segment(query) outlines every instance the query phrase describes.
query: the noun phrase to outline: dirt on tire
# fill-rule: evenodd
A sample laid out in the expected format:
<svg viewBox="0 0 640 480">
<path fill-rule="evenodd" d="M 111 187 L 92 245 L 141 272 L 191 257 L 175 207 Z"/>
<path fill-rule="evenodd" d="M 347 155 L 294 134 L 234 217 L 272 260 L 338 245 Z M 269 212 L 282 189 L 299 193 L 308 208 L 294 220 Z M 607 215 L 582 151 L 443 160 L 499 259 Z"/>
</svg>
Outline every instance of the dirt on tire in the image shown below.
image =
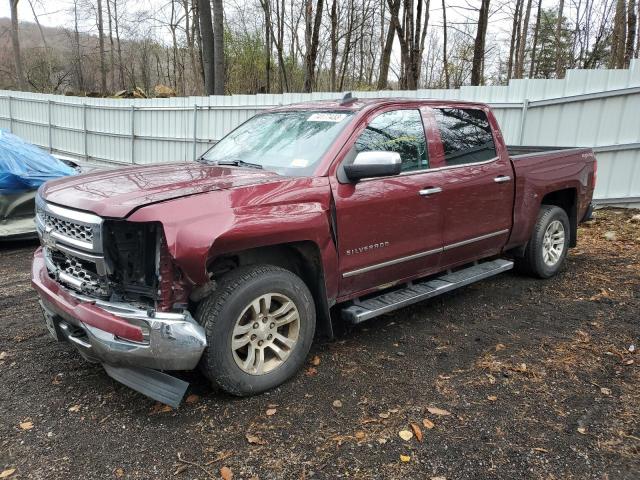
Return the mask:
<svg viewBox="0 0 640 480">
<path fill-rule="evenodd" d="M 100 365 L 86 363 L 70 345 L 53 341 L 46 330 L 30 280 L 30 261 L 36 243 L 0 245 L 0 477 L 40 479 L 168 478 L 303 479 L 311 478 L 402 479 L 637 479 L 640 474 L 640 298 L 640 222 L 630 219 L 638 210 L 597 210 L 595 220 L 579 228 L 578 246 L 569 253 L 564 269 L 555 277 L 545 281 L 508 273 L 342 331 L 334 341 L 315 342 L 304 370 L 281 387 L 256 397 L 236 398 L 212 390 L 197 371 L 180 375 L 191 383 L 185 402 L 176 410 L 156 403 L 109 378 Z"/>
</svg>

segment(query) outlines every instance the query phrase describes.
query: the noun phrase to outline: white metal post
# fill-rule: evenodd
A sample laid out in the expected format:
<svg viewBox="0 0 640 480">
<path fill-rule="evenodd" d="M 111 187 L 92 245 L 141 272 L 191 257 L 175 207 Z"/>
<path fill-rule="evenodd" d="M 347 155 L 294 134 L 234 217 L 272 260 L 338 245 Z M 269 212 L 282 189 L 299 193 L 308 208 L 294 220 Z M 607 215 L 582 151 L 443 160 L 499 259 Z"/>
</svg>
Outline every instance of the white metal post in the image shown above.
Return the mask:
<svg viewBox="0 0 640 480">
<path fill-rule="evenodd" d="M 131 130 L 130 135 L 130 158 L 131 164 L 135 163 L 134 153 L 135 141 L 135 124 L 134 120 L 135 116 L 135 107 L 132 103 L 130 113 L 130 126 Z"/>
<path fill-rule="evenodd" d="M 526 123 L 526 118 L 529 105 L 529 100 L 524 98 L 522 106 L 520 124 L 519 137 L 518 141 L 519 145 L 523 145 L 525 125 Z"/>
<path fill-rule="evenodd" d="M 12 105 L 12 96 L 10 95 L 8 96 L 9 116 L 9 130 L 12 134 L 13 132 L 13 124 Z"/>
<path fill-rule="evenodd" d="M 48 130 L 48 144 L 50 154 L 53 150 L 52 145 L 52 103 L 50 99 L 48 99 L 47 102 L 47 108 Z"/>
<path fill-rule="evenodd" d="M 198 107 L 197 103 L 194 104 L 193 115 L 193 160 L 195 161 L 197 157 L 197 117 Z"/>
<path fill-rule="evenodd" d="M 83 142 L 84 158 L 87 162 L 89 158 L 88 151 L 88 140 L 87 117 L 87 104 L 83 102 L 82 106 L 83 124 Z"/>
</svg>

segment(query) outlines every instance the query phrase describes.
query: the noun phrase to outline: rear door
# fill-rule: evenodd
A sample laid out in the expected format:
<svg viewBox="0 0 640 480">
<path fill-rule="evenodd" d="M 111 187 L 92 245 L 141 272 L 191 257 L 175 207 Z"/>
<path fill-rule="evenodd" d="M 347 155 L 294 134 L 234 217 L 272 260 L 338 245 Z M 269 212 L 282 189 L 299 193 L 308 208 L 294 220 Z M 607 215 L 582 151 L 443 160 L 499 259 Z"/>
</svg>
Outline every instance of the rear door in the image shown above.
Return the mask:
<svg viewBox="0 0 640 480">
<path fill-rule="evenodd" d="M 493 133 L 499 131 L 493 117 L 482 107 L 435 107 L 430 110 L 436 134 L 440 139 L 442 147 L 438 161 L 443 175 L 441 199 L 444 219 L 443 232 L 443 268 L 499 253 L 506 242 L 511 228 L 514 196 L 514 176 L 512 166 L 501 136 Z"/>
<path fill-rule="evenodd" d="M 356 183 L 350 183 L 333 176 L 331 182 L 336 211 L 339 257 L 340 293 L 341 297 L 385 287 L 392 283 L 423 273 L 435 272 L 439 267 L 442 243 L 442 219 L 439 195 L 424 194 L 425 190 L 440 186 L 439 173 L 429 171 L 429 154 L 422 117 L 418 109 L 396 108 L 380 111 L 369 118 L 366 124 L 361 126 L 342 151 L 342 162 L 350 162 L 361 151 L 394 151 L 401 155 L 402 173 L 396 176 L 366 179 Z"/>
</svg>

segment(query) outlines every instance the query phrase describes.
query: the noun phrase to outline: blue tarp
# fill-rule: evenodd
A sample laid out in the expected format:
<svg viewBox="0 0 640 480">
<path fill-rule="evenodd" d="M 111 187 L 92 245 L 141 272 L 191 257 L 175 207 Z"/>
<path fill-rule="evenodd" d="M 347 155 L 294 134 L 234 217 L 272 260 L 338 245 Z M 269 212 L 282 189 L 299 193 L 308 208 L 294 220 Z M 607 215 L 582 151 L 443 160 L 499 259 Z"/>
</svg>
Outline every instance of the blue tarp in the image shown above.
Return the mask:
<svg viewBox="0 0 640 480">
<path fill-rule="evenodd" d="M 4 130 L 0 130 L 0 191 L 16 192 L 35 189 L 48 180 L 75 174 L 75 169 L 69 166 L 37 147 Z"/>
</svg>

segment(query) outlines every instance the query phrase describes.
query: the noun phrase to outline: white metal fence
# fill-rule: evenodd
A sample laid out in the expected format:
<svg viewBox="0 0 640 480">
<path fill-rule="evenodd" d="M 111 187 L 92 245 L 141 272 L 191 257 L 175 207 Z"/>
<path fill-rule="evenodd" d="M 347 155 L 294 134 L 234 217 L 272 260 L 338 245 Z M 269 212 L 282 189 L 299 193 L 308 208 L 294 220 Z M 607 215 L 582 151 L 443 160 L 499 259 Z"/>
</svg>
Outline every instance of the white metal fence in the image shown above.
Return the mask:
<svg viewBox="0 0 640 480">
<path fill-rule="evenodd" d="M 114 164 L 142 164 L 193 159 L 238 124 L 262 110 L 276 105 L 338 97 L 336 93 L 246 95 L 152 99 L 99 99 L 7 91 L 0 91 L 0 126 L 56 154 L 94 162 Z M 640 204 L 640 62 L 636 60 L 628 70 L 570 70 L 563 80 L 512 80 L 508 86 L 463 87 L 459 89 L 439 90 L 353 92 L 356 97 L 403 97 L 472 100 L 491 104 L 501 125 L 507 143 L 516 145 L 577 146 L 593 147 L 598 157 L 598 185 L 594 197 L 601 203 L 632 205 Z"/>
</svg>

